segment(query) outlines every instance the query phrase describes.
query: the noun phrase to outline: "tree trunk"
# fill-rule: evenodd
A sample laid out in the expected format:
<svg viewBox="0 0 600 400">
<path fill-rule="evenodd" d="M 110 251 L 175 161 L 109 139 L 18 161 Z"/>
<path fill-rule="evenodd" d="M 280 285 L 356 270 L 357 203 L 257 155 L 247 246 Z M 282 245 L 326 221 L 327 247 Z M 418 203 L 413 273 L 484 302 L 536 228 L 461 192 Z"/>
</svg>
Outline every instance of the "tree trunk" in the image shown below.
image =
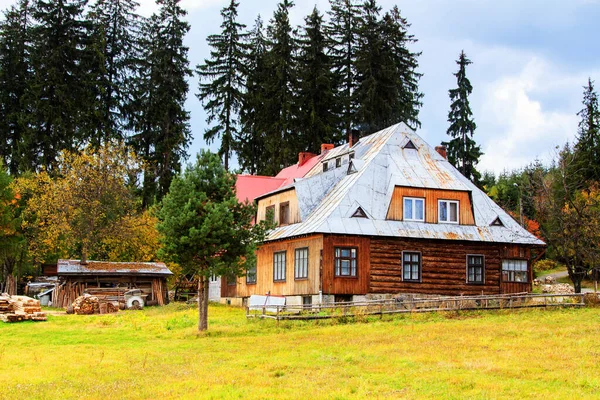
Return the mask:
<svg viewBox="0 0 600 400">
<path fill-rule="evenodd" d="M 207 330 L 208 326 L 207 317 L 208 311 L 209 289 L 209 285 L 208 278 L 202 274 L 199 278 L 198 287 L 198 303 L 199 315 L 198 330 L 203 331 Z"/>
</svg>

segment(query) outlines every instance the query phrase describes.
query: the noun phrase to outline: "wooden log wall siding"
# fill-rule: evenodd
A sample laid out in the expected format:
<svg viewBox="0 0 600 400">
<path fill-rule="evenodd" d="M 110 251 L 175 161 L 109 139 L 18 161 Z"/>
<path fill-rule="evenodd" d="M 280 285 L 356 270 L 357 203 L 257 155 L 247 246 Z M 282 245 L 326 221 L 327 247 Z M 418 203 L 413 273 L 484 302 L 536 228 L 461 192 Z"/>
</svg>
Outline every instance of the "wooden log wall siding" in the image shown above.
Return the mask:
<svg viewBox="0 0 600 400">
<path fill-rule="evenodd" d="M 359 295 L 368 293 L 369 288 L 370 264 L 370 245 L 371 239 L 367 237 L 354 236 L 326 235 L 323 240 L 322 292 L 326 295 L 333 294 L 348 294 Z M 341 277 L 335 276 L 335 248 L 357 248 L 357 277 Z"/>
<path fill-rule="evenodd" d="M 313 235 L 311 236 L 277 242 L 270 242 L 262 245 L 257 252 L 257 275 L 255 284 L 247 284 L 245 277 L 237 278 L 237 297 L 247 297 L 254 294 L 263 295 L 269 292 L 273 295 L 302 295 L 315 294 L 319 292 L 320 272 L 320 255 L 323 248 L 323 235 Z M 294 270 L 295 249 L 308 248 L 308 279 L 295 279 Z M 286 282 L 273 282 L 273 254 L 281 251 L 286 251 Z M 226 281 L 221 283 L 226 286 Z"/>
<path fill-rule="evenodd" d="M 387 219 L 400 221 L 403 220 L 403 197 L 425 198 L 425 223 L 438 223 L 438 200 L 455 200 L 459 201 L 459 223 L 462 225 L 473 225 L 475 224 L 470 196 L 469 192 L 463 191 L 458 191 L 404 187 L 395 187 L 389 209 L 388 210 Z"/>
<path fill-rule="evenodd" d="M 505 246 L 501 244 L 480 243 L 474 242 L 449 242 L 389 238 L 383 239 L 372 238 L 370 244 L 370 252 L 371 270 L 369 286 L 369 291 L 373 293 L 409 293 L 455 295 L 473 295 L 507 293 L 517 293 L 531 291 L 531 282 L 502 286 L 501 276 L 502 260 L 506 255 Z M 421 253 L 421 282 L 405 282 L 402 278 L 402 251 L 415 251 Z M 485 264 L 483 284 L 467 283 L 467 270 L 466 259 L 467 255 L 483 255 Z"/>
<path fill-rule="evenodd" d="M 266 219 L 266 211 L 268 206 L 274 206 L 274 217 L 276 222 L 280 222 L 280 204 L 289 203 L 289 224 L 292 224 L 301 222 L 298 201 L 296 194 L 295 189 L 289 189 L 291 190 L 284 191 L 265 198 L 258 201 L 257 220 L 262 221 Z"/>
</svg>

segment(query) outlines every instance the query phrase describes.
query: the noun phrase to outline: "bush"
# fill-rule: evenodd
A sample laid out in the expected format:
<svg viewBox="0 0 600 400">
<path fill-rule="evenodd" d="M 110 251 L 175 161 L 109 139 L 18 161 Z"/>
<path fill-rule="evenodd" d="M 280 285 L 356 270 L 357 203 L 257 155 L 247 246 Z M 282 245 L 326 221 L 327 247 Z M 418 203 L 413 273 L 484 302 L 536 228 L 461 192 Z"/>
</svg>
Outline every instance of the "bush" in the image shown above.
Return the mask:
<svg viewBox="0 0 600 400">
<path fill-rule="evenodd" d="M 559 263 L 553 260 L 548 259 L 544 259 L 539 261 L 534 264 L 533 269 L 536 275 L 536 276 L 544 272 L 557 269 L 563 266 Z"/>
</svg>

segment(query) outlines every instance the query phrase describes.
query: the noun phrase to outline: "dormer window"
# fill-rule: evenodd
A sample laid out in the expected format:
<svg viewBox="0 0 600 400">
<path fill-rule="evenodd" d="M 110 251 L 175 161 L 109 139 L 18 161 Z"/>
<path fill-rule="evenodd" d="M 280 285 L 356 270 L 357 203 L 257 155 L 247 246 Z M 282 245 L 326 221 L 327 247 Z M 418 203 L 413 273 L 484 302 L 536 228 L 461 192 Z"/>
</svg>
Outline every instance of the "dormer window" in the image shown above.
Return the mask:
<svg viewBox="0 0 600 400">
<path fill-rule="evenodd" d="M 329 168 L 328 167 L 328 162 L 324 162 L 323 165 L 323 172 L 327 172 Z"/>
<path fill-rule="evenodd" d="M 421 198 L 404 197 L 403 202 L 403 217 L 404 221 L 415 221 L 424 222 L 424 205 L 425 199 Z"/>
<path fill-rule="evenodd" d="M 360 207 L 358 207 L 356 211 L 353 213 L 352 218 L 368 218 L 366 214 L 362 208 Z"/>
<path fill-rule="evenodd" d="M 341 157 L 337 157 L 339 158 L 336 158 L 335 162 L 336 164 L 336 168 L 337 168 L 341 167 L 342 163 L 342 161 Z"/>
<path fill-rule="evenodd" d="M 450 200 L 438 200 L 438 223 L 446 223 L 459 224 L 459 202 Z"/>
<path fill-rule="evenodd" d="M 279 220 L 279 224 L 282 225 L 288 225 L 290 222 L 290 209 L 289 202 L 285 202 L 280 204 Z"/>
<path fill-rule="evenodd" d="M 406 149 L 412 149 L 416 150 L 417 149 L 413 142 L 410 139 L 404 146 L 403 148 Z"/>
<path fill-rule="evenodd" d="M 498 217 L 489 225 L 494 226 L 504 226 L 504 225 L 501 219 L 499 218 L 501 217 Z"/>
</svg>

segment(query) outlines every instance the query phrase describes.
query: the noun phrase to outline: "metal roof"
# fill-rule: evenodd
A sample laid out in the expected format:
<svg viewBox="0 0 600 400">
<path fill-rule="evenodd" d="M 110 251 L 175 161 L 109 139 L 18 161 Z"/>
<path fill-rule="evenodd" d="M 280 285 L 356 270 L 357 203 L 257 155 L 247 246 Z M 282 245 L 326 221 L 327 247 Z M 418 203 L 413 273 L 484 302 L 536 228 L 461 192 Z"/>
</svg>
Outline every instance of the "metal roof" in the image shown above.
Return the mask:
<svg viewBox="0 0 600 400">
<path fill-rule="evenodd" d="M 81 264 L 79 260 L 64 260 L 60 259 L 57 264 L 57 275 L 78 275 L 78 274 L 93 275 L 173 275 L 164 263 L 158 262 L 116 262 L 94 261 L 89 261 L 85 264 Z"/>
<path fill-rule="evenodd" d="M 360 139 L 351 149 L 346 144 L 329 151 L 321 163 L 317 164 L 301 179 L 286 187 L 295 189 L 298 200 L 301 223 L 279 227 L 270 232 L 267 240 L 274 240 L 313 233 L 323 233 L 475 241 L 544 245 L 544 243 L 524 229 L 519 224 L 413 131 L 402 123 L 390 127 Z M 418 222 L 393 221 L 385 219 L 395 186 L 464 191 L 471 193 L 475 221 L 475 225 L 437 224 Z M 339 167 L 335 168 L 335 158 L 347 156 L 354 152 L 354 159 L 348 160 Z M 368 218 L 351 218 L 359 206 L 364 210 Z M 499 217 L 504 226 L 489 226 L 493 221 Z M 322 162 L 332 162 L 331 169 L 323 171 Z M 417 149 L 404 148 L 410 139 Z"/>
</svg>

